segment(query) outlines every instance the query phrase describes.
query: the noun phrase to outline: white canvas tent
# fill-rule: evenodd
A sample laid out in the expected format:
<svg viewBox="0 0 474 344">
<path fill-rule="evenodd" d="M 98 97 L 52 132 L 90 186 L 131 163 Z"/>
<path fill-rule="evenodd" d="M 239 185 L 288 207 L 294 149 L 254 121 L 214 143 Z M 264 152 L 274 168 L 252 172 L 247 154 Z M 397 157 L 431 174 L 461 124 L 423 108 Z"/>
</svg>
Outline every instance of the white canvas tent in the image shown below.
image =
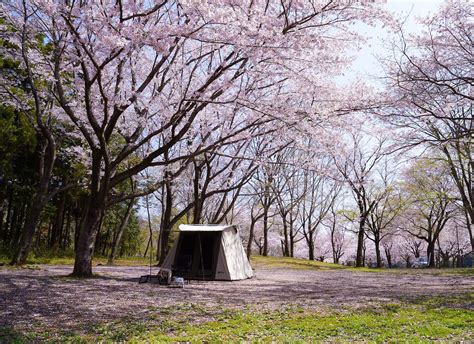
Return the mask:
<svg viewBox="0 0 474 344">
<path fill-rule="evenodd" d="M 162 265 L 162 268 L 171 269 L 175 276 L 181 276 L 190 279 L 217 280 L 239 280 L 253 277 L 253 272 L 244 250 L 236 225 L 179 225 L 179 235 L 173 246 Z"/>
</svg>

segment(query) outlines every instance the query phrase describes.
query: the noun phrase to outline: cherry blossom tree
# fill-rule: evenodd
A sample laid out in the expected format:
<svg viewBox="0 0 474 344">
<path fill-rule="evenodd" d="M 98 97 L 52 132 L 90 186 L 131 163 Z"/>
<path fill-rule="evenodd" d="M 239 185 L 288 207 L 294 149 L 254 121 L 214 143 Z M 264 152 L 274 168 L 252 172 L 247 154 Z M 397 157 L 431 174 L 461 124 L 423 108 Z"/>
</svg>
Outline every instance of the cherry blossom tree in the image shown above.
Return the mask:
<svg viewBox="0 0 474 344">
<path fill-rule="evenodd" d="M 382 268 L 381 245 L 385 238 L 396 233 L 397 229 L 397 223 L 404 208 L 404 202 L 400 193 L 394 180 L 394 166 L 386 159 L 379 169 L 379 179 L 376 183 L 371 197 L 374 201 L 374 205 L 368 218 L 366 235 L 368 239 L 374 243 L 376 259 L 376 268 Z M 389 246 L 385 245 L 386 254 Z"/>
<path fill-rule="evenodd" d="M 342 149 L 338 155 L 334 156 L 333 160 L 343 179 L 348 185 L 356 202 L 358 211 L 358 220 L 356 266 L 360 267 L 364 265 L 364 245 L 369 218 L 373 211 L 377 201 L 371 191 L 370 184 L 372 184 L 372 175 L 378 164 L 384 157 L 385 139 L 377 139 L 363 138 L 362 135 L 351 132 L 348 137 L 349 143 L 349 147 Z"/>
<path fill-rule="evenodd" d="M 472 178 L 474 167 L 472 152 L 473 109 L 472 102 L 474 43 L 473 45 L 472 4 L 468 0 L 448 0 L 437 13 L 421 20 L 424 29 L 419 35 L 404 36 L 402 26 L 400 31 L 399 43 L 394 45 L 393 57 L 387 65 L 388 86 L 390 94 L 387 98 L 391 100 L 394 105 L 388 117 L 392 124 L 402 127 L 405 148 L 422 145 L 436 148 L 442 153 L 449 167 L 449 173 L 455 182 L 463 207 L 472 249 L 474 249 L 473 229 L 474 219 L 474 196 Z"/>
<path fill-rule="evenodd" d="M 338 206 L 334 203 L 331 207 L 328 215 L 322 225 L 326 227 L 328 232 L 332 253 L 333 263 L 338 264 L 340 263 L 340 259 L 344 256 L 345 252 L 347 238 L 347 234 L 348 230 L 346 226 L 346 219 L 338 208 Z"/>
<path fill-rule="evenodd" d="M 329 1 L 301 2 L 248 2 L 238 5 L 225 1 L 160 1 L 156 3 L 119 1 L 107 3 L 89 1 L 71 2 L 38 0 L 28 1 L 8 1 L 4 6 L 9 23 L 15 27 L 24 28 L 33 35 L 43 35 L 52 48 L 49 54 L 29 54 L 36 72 L 52 83 L 51 94 L 54 100 L 51 111 L 75 128 L 75 133 L 87 148 L 80 153 L 88 164 L 88 201 L 79 233 L 73 274 L 77 276 L 91 276 L 94 247 L 100 221 L 107 207 L 119 202 L 147 194 L 172 181 L 201 155 L 226 142 L 245 139 L 252 128 L 276 121 L 292 125 L 302 118 L 320 119 L 330 112 L 348 111 L 348 102 L 335 101 L 336 87 L 323 82 L 329 75 L 339 73 L 350 59 L 343 52 L 347 45 L 360 39 L 348 25 L 361 19 L 373 20 L 378 12 L 365 4 Z M 161 169 L 163 178 L 155 181 L 138 181 L 134 194 L 119 193 L 118 186 L 131 178 L 151 169 Z"/>
<path fill-rule="evenodd" d="M 405 213 L 406 218 L 409 225 L 404 230 L 418 239 L 425 241 L 427 246 L 426 250 L 429 267 L 435 267 L 435 245 L 442 231 L 448 222 L 452 219 L 456 212 L 455 199 L 452 194 L 452 183 L 446 170 L 446 166 L 436 164 L 436 162 L 425 159 L 414 164 L 408 172 L 405 181 L 405 189 L 408 195 L 409 205 Z"/>
<path fill-rule="evenodd" d="M 53 186 L 53 172 L 58 155 L 58 147 L 67 136 L 67 128 L 57 117 L 52 110 L 54 106 L 54 99 L 51 93 L 53 83 L 41 73 L 36 70 L 36 61 L 30 56 L 40 54 L 51 55 L 51 47 L 49 43 L 44 41 L 42 36 L 29 28 L 28 23 L 32 14 L 27 11 L 27 3 L 18 3 L 22 12 L 21 24 L 15 27 L 7 25 L 2 25 L 1 38 L 4 42 L 1 48 L 1 54 L 13 64 L 9 73 L 1 73 L 0 78 L 0 94 L 5 101 L 4 105 L 10 106 L 26 115 L 29 123 L 34 130 L 38 141 L 37 154 L 37 173 L 36 180 L 33 184 L 33 191 L 31 202 L 28 207 L 19 242 L 14 255 L 11 264 L 20 265 L 25 263 L 31 248 L 32 242 L 40 220 L 41 213 L 50 200 L 58 193 L 70 187 L 59 183 Z M 64 156 L 66 152 L 63 148 L 60 153 Z"/>
</svg>

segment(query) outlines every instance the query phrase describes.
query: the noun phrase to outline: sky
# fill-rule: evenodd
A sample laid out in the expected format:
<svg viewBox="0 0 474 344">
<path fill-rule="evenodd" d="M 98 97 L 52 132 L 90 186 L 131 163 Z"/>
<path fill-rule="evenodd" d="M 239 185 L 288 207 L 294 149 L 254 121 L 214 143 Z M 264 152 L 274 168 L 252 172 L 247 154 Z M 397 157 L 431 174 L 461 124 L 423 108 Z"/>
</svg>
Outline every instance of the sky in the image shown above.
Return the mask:
<svg viewBox="0 0 474 344">
<path fill-rule="evenodd" d="M 380 27 L 375 28 L 361 25 L 359 30 L 367 36 L 365 37 L 370 37 L 368 45 L 364 45 L 361 50 L 357 53 L 357 57 L 353 64 L 352 71 L 345 76 L 351 79 L 356 76 L 365 80 L 372 79 L 375 84 L 377 83 L 374 78 L 382 73 L 382 70 L 376 56 L 381 56 L 387 51 L 384 45 L 384 40 L 386 41 L 391 38 L 388 34 L 387 29 Z M 405 20 L 404 29 L 406 33 L 411 34 L 421 32 L 421 27 L 416 20 L 417 17 L 423 17 L 436 12 L 444 1 L 442 0 L 387 0 L 385 4 L 381 4 L 380 6 L 387 9 L 397 17 Z"/>
</svg>

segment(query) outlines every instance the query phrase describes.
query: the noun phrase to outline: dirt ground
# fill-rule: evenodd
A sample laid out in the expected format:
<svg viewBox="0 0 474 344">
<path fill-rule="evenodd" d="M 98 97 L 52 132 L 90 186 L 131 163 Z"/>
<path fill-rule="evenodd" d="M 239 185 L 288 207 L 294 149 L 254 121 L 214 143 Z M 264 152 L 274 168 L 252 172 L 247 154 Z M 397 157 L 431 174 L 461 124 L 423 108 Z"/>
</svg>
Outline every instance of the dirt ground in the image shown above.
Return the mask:
<svg viewBox="0 0 474 344">
<path fill-rule="evenodd" d="M 33 329 L 39 326 L 50 328 L 75 329 L 102 321 L 112 321 L 125 317 L 145 317 L 150 310 L 163 307 L 194 304 L 202 305 L 207 307 L 238 308 L 250 305 L 272 309 L 288 304 L 318 309 L 366 306 L 372 303 L 395 302 L 423 296 L 437 296 L 457 294 L 474 291 L 474 276 L 450 275 L 437 275 L 423 272 L 415 273 L 372 273 L 343 270 L 316 271 L 310 270 L 296 270 L 276 268 L 257 268 L 255 272 L 256 276 L 249 280 L 233 282 L 201 282 L 193 281 L 182 289 L 174 289 L 153 284 L 138 284 L 138 277 L 148 273 L 148 267 L 117 267 L 99 266 L 93 271 L 100 276 L 92 279 L 80 280 L 66 277 L 72 270 L 72 266 L 50 266 L 44 265 L 35 270 L 24 269 L 14 270 L 0 267 L 0 327 L 10 327 L 26 329 Z"/>
</svg>

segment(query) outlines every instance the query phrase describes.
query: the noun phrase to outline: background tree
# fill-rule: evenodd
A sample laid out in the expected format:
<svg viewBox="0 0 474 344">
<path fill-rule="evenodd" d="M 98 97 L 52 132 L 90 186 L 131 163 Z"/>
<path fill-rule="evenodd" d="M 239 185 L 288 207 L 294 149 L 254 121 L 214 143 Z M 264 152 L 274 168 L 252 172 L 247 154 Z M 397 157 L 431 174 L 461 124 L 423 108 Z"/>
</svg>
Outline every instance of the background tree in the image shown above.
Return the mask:
<svg viewBox="0 0 474 344">
<path fill-rule="evenodd" d="M 438 164 L 434 161 L 425 160 L 415 163 L 408 172 L 405 187 L 406 192 L 408 193 L 409 207 L 405 215 L 410 226 L 404 229 L 410 234 L 417 238 L 426 242 L 427 246 L 426 250 L 427 254 L 428 263 L 430 267 L 435 267 L 435 246 L 441 232 L 445 227 L 447 222 L 453 217 L 456 210 L 454 203 L 454 199 L 451 193 L 452 189 L 452 183 L 446 170 L 446 166 Z"/>
</svg>

